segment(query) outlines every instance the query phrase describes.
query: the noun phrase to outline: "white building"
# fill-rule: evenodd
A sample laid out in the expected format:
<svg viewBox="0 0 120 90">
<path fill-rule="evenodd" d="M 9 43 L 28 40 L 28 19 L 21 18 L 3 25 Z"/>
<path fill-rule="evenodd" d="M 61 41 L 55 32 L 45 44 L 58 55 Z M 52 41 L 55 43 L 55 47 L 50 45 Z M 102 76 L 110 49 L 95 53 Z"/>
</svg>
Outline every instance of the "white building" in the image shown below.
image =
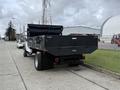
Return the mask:
<svg viewBox="0 0 120 90">
<path fill-rule="evenodd" d="M 116 34 L 120 33 L 120 15 L 116 16 L 109 18 L 103 26 L 102 32 L 103 30 L 102 34 L 103 32 L 101 39 L 102 41 L 109 42 L 110 43 L 113 35 Z"/>
<path fill-rule="evenodd" d="M 64 27 L 63 34 L 63 35 L 67 35 L 73 33 L 86 34 L 95 34 L 100 35 L 100 29 L 90 28 L 92 27 L 80 26 L 74 26 L 72 27 Z"/>
<path fill-rule="evenodd" d="M 112 17 L 104 24 L 103 29 L 103 36 L 107 35 L 111 35 L 120 33 L 120 15 Z"/>
</svg>

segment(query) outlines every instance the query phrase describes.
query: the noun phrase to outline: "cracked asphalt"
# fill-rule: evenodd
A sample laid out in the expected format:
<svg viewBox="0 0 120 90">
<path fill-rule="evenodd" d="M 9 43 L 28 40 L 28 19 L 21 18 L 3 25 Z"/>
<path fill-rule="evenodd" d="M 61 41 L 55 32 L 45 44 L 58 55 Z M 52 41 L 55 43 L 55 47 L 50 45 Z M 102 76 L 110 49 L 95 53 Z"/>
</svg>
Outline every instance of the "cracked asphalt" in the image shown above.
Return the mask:
<svg viewBox="0 0 120 90">
<path fill-rule="evenodd" d="M 23 50 L 21 49 L 17 49 L 16 47 L 16 43 L 14 42 L 8 42 L 0 41 L 0 90 L 120 90 L 120 80 L 112 77 L 111 75 L 106 74 L 98 72 L 82 66 L 74 67 L 69 67 L 65 65 L 55 66 L 55 68 L 53 69 L 42 71 L 36 71 L 34 67 L 33 60 L 34 57 L 23 57 Z"/>
</svg>

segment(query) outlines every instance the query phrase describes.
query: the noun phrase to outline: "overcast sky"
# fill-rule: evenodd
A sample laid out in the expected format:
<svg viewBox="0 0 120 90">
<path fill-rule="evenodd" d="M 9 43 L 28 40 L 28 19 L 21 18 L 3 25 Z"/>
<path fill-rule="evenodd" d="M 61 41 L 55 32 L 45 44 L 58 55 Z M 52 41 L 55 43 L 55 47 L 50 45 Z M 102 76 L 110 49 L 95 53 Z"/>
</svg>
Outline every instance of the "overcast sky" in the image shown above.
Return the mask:
<svg viewBox="0 0 120 90">
<path fill-rule="evenodd" d="M 51 12 L 52 20 L 53 24 L 61 24 L 65 26 L 74 26 L 83 25 L 93 27 L 100 27 L 105 20 L 106 19 L 111 16 L 119 15 L 120 13 L 120 0 L 51 0 Z M 16 27 L 20 25 L 20 24 L 22 25 L 28 23 L 34 23 L 38 22 L 41 18 L 42 14 L 42 10 L 41 8 L 42 4 L 42 0 L 0 0 L 0 33 L 3 34 L 3 33 L 7 27 L 9 19 L 10 21 L 11 19 L 16 26 Z"/>
</svg>

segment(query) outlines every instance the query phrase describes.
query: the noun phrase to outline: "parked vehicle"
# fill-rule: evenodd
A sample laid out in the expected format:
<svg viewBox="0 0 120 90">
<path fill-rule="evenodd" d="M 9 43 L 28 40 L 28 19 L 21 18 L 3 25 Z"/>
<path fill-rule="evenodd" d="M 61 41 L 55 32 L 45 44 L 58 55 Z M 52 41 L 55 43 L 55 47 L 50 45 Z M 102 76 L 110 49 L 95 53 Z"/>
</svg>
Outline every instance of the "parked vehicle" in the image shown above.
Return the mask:
<svg viewBox="0 0 120 90">
<path fill-rule="evenodd" d="M 114 34 L 111 40 L 111 44 L 118 44 L 116 45 L 120 46 L 120 34 L 116 34 L 115 36 Z"/>
<path fill-rule="evenodd" d="M 71 35 L 62 35 L 63 27 L 64 26 L 54 25 L 42 25 L 32 24 L 28 24 L 27 35 L 27 40 L 25 44 L 24 53 L 24 57 L 26 57 L 34 53 L 35 53 L 34 64 L 36 70 L 43 70 L 51 68 L 55 67 L 54 66 L 54 64 L 59 64 L 66 63 L 71 66 L 76 66 L 80 64 L 84 64 L 84 54 L 89 54 L 96 50 L 98 47 L 98 37 L 95 35 Z"/>
<path fill-rule="evenodd" d="M 23 48 L 24 46 L 24 40 L 19 39 L 17 42 L 17 48 Z"/>
</svg>

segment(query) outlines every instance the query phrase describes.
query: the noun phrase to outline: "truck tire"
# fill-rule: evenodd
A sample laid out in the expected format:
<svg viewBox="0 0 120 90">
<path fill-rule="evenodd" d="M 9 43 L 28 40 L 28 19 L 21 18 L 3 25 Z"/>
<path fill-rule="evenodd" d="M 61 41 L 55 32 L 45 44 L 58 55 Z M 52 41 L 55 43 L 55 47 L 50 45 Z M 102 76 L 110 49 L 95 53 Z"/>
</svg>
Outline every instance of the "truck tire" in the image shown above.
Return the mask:
<svg viewBox="0 0 120 90">
<path fill-rule="evenodd" d="M 23 56 L 26 57 L 28 56 L 28 54 L 26 50 L 24 50 Z"/>
<path fill-rule="evenodd" d="M 80 65 L 80 60 L 75 60 L 73 61 L 68 63 L 68 65 L 72 67 Z"/>
<path fill-rule="evenodd" d="M 39 52 L 37 52 L 34 59 L 34 64 L 35 68 L 37 71 L 50 69 L 51 68 L 53 67 L 53 63 L 52 60 L 47 53 Z"/>
<path fill-rule="evenodd" d="M 68 65 L 71 67 L 77 66 L 81 64 L 75 63 L 69 63 Z"/>
<path fill-rule="evenodd" d="M 80 65 L 84 65 L 84 60 L 80 60 Z"/>
<path fill-rule="evenodd" d="M 39 71 L 39 70 L 43 70 L 43 64 L 42 66 L 43 61 L 42 60 L 42 56 L 40 52 L 38 52 L 35 54 L 34 63 L 35 69 Z"/>
<path fill-rule="evenodd" d="M 73 66 L 84 65 L 84 61 L 82 60 L 80 60 L 76 62 L 69 63 L 69 66 Z"/>
<path fill-rule="evenodd" d="M 85 55 L 84 57 L 82 53 L 79 57 L 68 63 L 69 66 L 73 66 L 84 65 L 84 63 Z"/>
</svg>

